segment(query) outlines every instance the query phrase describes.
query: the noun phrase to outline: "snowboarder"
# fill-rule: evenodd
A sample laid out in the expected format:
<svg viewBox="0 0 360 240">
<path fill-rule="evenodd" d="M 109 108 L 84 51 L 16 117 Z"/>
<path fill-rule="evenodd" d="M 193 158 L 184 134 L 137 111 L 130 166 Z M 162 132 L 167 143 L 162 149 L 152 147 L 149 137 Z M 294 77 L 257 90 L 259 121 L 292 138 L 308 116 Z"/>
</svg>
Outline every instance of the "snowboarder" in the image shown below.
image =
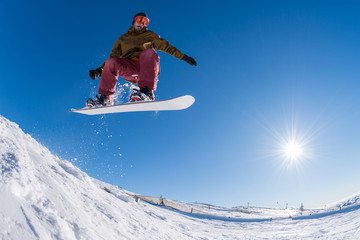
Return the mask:
<svg viewBox="0 0 360 240">
<path fill-rule="evenodd" d="M 157 87 L 158 77 L 160 71 L 159 56 L 155 49 L 165 52 L 174 56 L 179 59 L 184 61 L 193 66 L 197 66 L 197 62 L 191 57 L 184 54 L 174 46 L 170 45 L 168 41 L 162 38 L 154 32 L 147 29 L 150 21 L 146 13 L 140 12 L 134 16 L 131 28 L 124 34 L 118 38 L 112 49 L 110 56 L 102 66 L 94 70 L 89 71 L 90 77 L 94 80 L 101 76 L 98 93 L 102 95 L 95 100 L 90 99 L 86 102 L 89 107 L 96 106 L 106 106 L 113 105 L 116 86 L 117 81 L 119 76 L 130 82 L 137 84 L 140 89 L 134 89 L 130 97 L 130 102 L 139 101 L 153 101 L 155 98 L 154 93 Z"/>
</svg>

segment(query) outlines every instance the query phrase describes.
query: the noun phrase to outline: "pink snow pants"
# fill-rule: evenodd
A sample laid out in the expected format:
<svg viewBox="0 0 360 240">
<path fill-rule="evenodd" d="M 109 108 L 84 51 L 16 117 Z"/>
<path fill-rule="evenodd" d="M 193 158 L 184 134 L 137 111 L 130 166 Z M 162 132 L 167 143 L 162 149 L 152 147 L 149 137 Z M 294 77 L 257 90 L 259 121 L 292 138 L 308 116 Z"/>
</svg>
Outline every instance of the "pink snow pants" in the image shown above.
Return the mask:
<svg viewBox="0 0 360 240">
<path fill-rule="evenodd" d="M 117 80 L 119 75 L 126 80 L 137 84 L 141 88 L 145 87 L 147 86 L 150 90 L 155 91 L 157 86 L 160 63 L 160 58 L 158 54 L 152 49 L 147 49 L 142 51 L 138 61 L 131 60 L 122 58 L 109 58 L 105 63 L 102 74 L 100 82 L 99 89 L 98 93 L 102 95 L 111 96 L 115 94 Z"/>
</svg>

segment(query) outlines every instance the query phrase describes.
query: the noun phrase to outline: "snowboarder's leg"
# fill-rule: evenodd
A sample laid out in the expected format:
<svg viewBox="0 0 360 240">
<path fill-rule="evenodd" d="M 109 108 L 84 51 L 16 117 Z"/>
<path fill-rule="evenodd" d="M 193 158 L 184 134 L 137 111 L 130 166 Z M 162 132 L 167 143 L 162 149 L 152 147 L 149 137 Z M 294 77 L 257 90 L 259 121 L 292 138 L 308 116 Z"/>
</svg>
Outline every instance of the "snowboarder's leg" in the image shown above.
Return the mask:
<svg viewBox="0 0 360 240">
<path fill-rule="evenodd" d="M 109 58 L 105 63 L 100 82 L 99 89 L 98 93 L 102 95 L 111 96 L 115 94 L 117 79 L 118 81 L 118 75 L 128 80 L 136 83 L 137 80 L 135 75 L 139 74 L 139 63 L 134 61 L 122 58 Z"/>
<path fill-rule="evenodd" d="M 155 91 L 157 87 L 158 78 L 160 65 L 160 58 L 158 54 L 152 49 L 148 49 L 141 52 L 139 59 L 140 69 L 140 78 L 138 82 L 138 86 L 141 88 L 144 88 L 148 87 L 151 91 Z"/>
</svg>

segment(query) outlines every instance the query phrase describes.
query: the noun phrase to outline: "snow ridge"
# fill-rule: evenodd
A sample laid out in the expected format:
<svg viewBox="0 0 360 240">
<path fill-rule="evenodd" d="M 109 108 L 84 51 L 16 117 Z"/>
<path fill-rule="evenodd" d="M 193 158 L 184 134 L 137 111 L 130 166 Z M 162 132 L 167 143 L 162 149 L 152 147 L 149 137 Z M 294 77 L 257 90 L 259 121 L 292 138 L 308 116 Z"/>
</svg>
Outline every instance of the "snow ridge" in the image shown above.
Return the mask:
<svg viewBox="0 0 360 240">
<path fill-rule="evenodd" d="M 106 235 L 103 231 L 98 232 L 96 228 L 99 221 L 103 221 L 104 216 L 91 221 L 93 212 L 104 214 L 105 218 L 112 219 L 111 214 L 107 214 L 100 201 L 94 196 L 98 188 L 93 182 L 91 178 L 67 161 L 63 161 L 50 153 L 48 149 L 42 146 L 29 135 L 23 133 L 19 126 L 0 116 L 0 149 L 1 157 L 0 194 L 2 203 L 0 207 L 0 238 L 9 239 L 90 239 L 95 236 Z M 114 236 L 109 235 L 109 239 Z M 97 229 L 101 229 L 101 225 Z"/>
</svg>

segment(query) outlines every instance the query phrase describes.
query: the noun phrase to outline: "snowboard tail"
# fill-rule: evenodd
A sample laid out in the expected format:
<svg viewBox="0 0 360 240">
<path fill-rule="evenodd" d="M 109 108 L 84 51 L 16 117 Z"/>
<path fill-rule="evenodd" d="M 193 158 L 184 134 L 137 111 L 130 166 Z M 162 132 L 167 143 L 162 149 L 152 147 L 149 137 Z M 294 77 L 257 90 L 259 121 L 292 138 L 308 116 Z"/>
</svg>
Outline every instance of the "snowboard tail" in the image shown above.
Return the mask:
<svg viewBox="0 0 360 240">
<path fill-rule="evenodd" d="M 82 114 L 91 115 L 107 114 L 114 113 L 131 112 L 154 111 L 182 110 L 187 108 L 191 106 L 195 102 L 195 98 L 190 95 L 183 96 L 167 100 L 156 101 L 136 102 L 131 102 L 123 104 L 109 106 L 99 107 L 90 107 L 92 108 L 87 107 L 79 109 L 70 109 L 70 111 Z"/>
</svg>

